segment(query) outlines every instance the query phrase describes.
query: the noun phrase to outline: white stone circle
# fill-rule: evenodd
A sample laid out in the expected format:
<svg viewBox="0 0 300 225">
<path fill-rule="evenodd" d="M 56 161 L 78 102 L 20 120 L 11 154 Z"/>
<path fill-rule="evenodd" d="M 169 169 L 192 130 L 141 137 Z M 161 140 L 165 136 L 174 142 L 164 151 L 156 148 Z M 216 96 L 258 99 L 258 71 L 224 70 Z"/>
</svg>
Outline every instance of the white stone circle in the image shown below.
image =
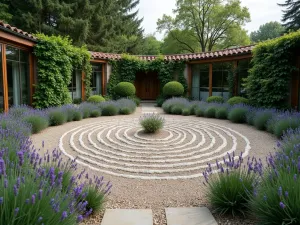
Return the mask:
<svg viewBox="0 0 300 225">
<path fill-rule="evenodd" d="M 63 134 L 59 141 L 59 148 L 65 155 L 72 159 L 77 158 L 77 163 L 96 171 L 105 173 L 116 176 L 128 178 L 153 180 L 156 179 L 181 179 L 196 178 L 201 176 L 208 163 L 214 168 L 216 160 L 223 161 L 223 157 L 230 153 L 236 152 L 238 156 L 242 151 L 242 156 L 246 157 L 251 149 L 249 140 L 242 134 L 230 128 L 219 125 L 215 123 L 204 122 L 197 118 L 182 118 L 166 116 L 165 125 L 163 129 L 164 135 L 149 135 L 143 134 L 141 126 L 139 124 L 139 118 L 123 119 L 110 119 L 79 126 Z"/>
</svg>

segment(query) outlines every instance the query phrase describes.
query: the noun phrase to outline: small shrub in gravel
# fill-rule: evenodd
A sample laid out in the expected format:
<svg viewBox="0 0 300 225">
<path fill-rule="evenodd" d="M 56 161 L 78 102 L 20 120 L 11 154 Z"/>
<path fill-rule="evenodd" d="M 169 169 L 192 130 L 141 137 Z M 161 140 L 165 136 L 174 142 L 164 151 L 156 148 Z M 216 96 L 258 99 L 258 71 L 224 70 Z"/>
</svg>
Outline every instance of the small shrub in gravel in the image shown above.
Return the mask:
<svg viewBox="0 0 300 225">
<path fill-rule="evenodd" d="M 191 110 L 187 108 L 186 108 L 182 110 L 182 115 L 185 116 L 189 116 L 190 114 L 190 112 Z"/>
<path fill-rule="evenodd" d="M 164 118 L 157 114 L 153 113 L 154 114 L 147 114 L 143 115 L 140 119 L 140 123 L 146 133 L 154 133 L 163 128 L 165 120 L 164 119 Z"/>
<path fill-rule="evenodd" d="M 228 115 L 228 118 L 231 122 L 236 123 L 245 123 L 246 121 L 246 115 L 248 111 L 246 108 L 240 107 L 242 108 L 235 108 L 231 109 Z"/>
<path fill-rule="evenodd" d="M 75 110 L 74 113 L 73 117 L 73 121 L 78 121 L 82 120 L 82 115 L 81 111 L 77 110 Z"/>
<path fill-rule="evenodd" d="M 250 194 L 248 193 L 253 193 L 254 188 L 253 185 L 256 180 L 256 173 L 249 173 L 249 168 L 244 168 L 242 156 L 238 160 L 228 154 L 229 159 L 225 160 L 224 158 L 225 164 L 220 164 L 217 160 L 218 173 L 212 174 L 213 170 L 210 164 L 206 170 L 203 174 L 205 178 L 208 188 L 207 196 L 211 205 L 217 213 L 222 214 L 231 214 L 232 216 L 241 215 L 245 215 L 248 210 L 247 205 L 250 200 Z M 261 167 L 260 161 L 250 165 L 252 166 L 257 166 L 257 169 Z"/>
<path fill-rule="evenodd" d="M 43 130 L 47 128 L 49 126 L 49 122 L 47 118 L 45 116 L 37 115 L 30 115 L 30 114 L 23 117 L 23 121 L 31 125 L 31 133 L 34 134 L 38 133 Z"/>
<path fill-rule="evenodd" d="M 120 114 L 124 115 L 128 115 L 132 113 L 130 109 L 131 108 L 125 107 L 120 109 Z"/>
<path fill-rule="evenodd" d="M 61 125 L 67 122 L 67 114 L 60 109 L 58 108 L 56 109 L 51 109 L 48 114 L 49 120 L 49 125 L 52 126 L 56 126 Z"/>
<path fill-rule="evenodd" d="M 273 112 L 269 111 L 257 111 L 255 115 L 253 121 L 254 126 L 259 130 L 266 130 L 267 126 L 267 122 L 272 118 L 273 114 Z"/>
<path fill-rule="evenodd" d="M 100 95 L 93 95 L 89 97 L 87 101 L 93 103 L 98 103 L 103 102 L 106 100 Z"/>
<path fill-rule="evenodd" d="M 227 119 L 228 113 L 228 112 L 227 108 L 223 107 L 224 108 L 220 107 L 222 108 L 218 108 L 216 111 L 215 117 L 219 119 Z"/>
<path fill-rule="evenodd" d="M 100 109 L 94 109 L 96 110 L 92 110 L 90 114 L 90 118 L 91 117 L 95 118 L 101 116 L 101 112 Z"/>
<path fill-rule="evenodd" d="M 208 118 L 215 118 L 216 110 L 216 108 L 214 107 L 208 107 L 204 112 L 204 116 Z"/>
<path fill-rule="evenodd" d="M 171 110 L 171 114 L 177 115 L 181 115 L 182 113 L 182 107 L 179 105 L 175 105 L 173 106 L 172 106 Z"/>
<path fill-rule="evenodd" d="M 212 96 L 208 97 L 206 101 L 209 103 L 223 103 L 224 102 L 224 98 L 221 96 Z"/>
<path fill-rule="evenodd" d="M 102 108 L 102 115 L 105 116 L 114 116 L 118 114 L 119 110 L 117 107 L 117 106 L 110 104 L 111 105 L 107 105 Z"/>
</svg>

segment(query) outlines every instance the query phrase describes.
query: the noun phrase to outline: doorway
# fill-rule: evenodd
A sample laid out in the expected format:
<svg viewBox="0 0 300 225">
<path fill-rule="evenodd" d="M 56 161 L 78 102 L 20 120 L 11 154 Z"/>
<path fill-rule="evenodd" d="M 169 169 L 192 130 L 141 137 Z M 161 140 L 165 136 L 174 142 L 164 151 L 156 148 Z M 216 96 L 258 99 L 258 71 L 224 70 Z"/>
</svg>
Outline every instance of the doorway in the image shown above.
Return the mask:
<svg viewBox="0 0 300 225">
<path fill-rule="evenodd" d="M 138 72 L 136 75 L 135 85 L 136 89 L 136 96 L 143 100 L 155 100 L 158 96 L 159 95 L 160 83 L 159 81 L 157 72 Z"/>
</svg>

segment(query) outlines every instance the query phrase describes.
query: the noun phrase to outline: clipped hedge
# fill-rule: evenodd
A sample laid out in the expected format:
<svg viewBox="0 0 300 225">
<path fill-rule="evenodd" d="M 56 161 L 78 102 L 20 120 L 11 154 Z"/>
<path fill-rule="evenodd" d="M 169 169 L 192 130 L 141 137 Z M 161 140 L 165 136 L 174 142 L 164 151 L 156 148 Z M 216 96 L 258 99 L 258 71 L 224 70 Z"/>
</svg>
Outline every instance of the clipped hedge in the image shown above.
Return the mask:
<svg viewBox="0 0 300 225">
<path fill-rule="evenodd" d="M 164 96 L 171 97 L 177 97 L 182 96 L 184 92 L 184 88 L 182 84 L 179 82 L 175 81 L 171 81 L 166 84 L 165 85 L 163 88 L 163 92 Z"/>
<path fill-rule="evenodd" d="M 128 82 L 122 82 L 118 83 L 114 89 L 115 93 L 119 96 L 124 97 L 134 96 L 136 92 L 136 88 L 135 87 L 132 83 Z"/>
<path fill-rule="evenodd" d="M 231 98 L 226 102 L 231 105 L 240 104 L 249 104 L 249 100 L 243 97 L 236 96 Z"/>
<path fill-rule="evenodd" d="M 98 103 L 103 102 L 106 100 L 100 95 L 92 95 L 94 96 L 90 96 L 87 101 L 93 103 Z"/>
<path fill-rule="evenodd" d="M 208 97 L 206 101 L 209 103 L 215 102 L 218 103 L 223 103 L 224 102 L 224 98 L 221 96 L 212 96 Z"/>
</svg>

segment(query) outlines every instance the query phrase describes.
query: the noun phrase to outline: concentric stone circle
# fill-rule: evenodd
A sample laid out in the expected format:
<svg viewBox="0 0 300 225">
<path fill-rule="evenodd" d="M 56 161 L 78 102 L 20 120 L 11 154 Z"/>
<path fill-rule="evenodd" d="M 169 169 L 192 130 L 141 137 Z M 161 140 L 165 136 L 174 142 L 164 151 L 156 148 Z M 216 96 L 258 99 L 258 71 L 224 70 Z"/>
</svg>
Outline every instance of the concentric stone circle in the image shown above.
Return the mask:
<svg viewBox="0 0 300 225">
<path fill-rule="evenodd" d="M 200 119 L 182 118 L 166 116 L 165 125 L 162 132 L 153 135 L 145 134 L 139 124 L 139 118 L 99 120 L 99 122 L 90 123 L 75 128 L 63 134 L 60 139 L 59 144 L 60 150 L 67 156 L 72 159 L 77 158 L 78 163 L 93 170 L 121 177 L 139 179 L 147 179 L 151 180 L 158 179 L 184 179 L 200 177 L 209 162 L 214 168 L 216 160 L 223 161 L 223 157 L 230 153 L 236 152 L 238 156 L 242 151 L 242 156 L 246 157 L 251 149 L 249 140 L 242 134 L 230 128 L 213 123 L 201 121 Z"/>
</svg>

